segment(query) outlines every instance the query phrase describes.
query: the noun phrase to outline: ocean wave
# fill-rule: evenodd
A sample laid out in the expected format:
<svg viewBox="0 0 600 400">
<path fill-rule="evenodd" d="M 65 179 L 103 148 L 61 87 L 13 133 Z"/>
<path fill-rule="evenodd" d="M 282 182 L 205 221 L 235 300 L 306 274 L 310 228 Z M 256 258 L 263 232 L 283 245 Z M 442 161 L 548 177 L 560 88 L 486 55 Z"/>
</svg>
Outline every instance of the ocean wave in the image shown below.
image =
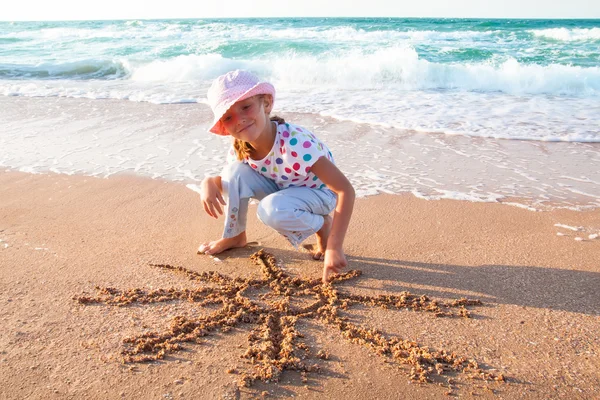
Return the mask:
<svg viewBox="0 0 600 400">
<path fill-rule="evenodd" d="M 544 66 L 533 64 L 523 64 L 512 58 L 493 60 L 477 63 L 436 63 L 421 59 L 412 47 L 381 50 L 370 54 L 358 54 L 320 59 L 313 57 L 293 57 L 276 60 L 272 63 L 271 74 L 275 80 L 285 85 L 296 86 L 300 84 L 308 86 L 318 85 L 333 86 L 341 88 L 376 88 L 393 86 L 403 90 L 434 89 L 452 89 L 474 91 L 497 91 L 513 94 L 549 94 L 596 95 L 600 94 L 600 67 L 587 68 L 554 64 Z"/>
<path fill-rule="evenodd" d="M 84 39 L 107 38 L 112 39 L 121 35 L 122 33 L 115 30 L 113 26 L 108 26 L 102 29 L 86 28 L 60 27 L 60 28 L 55 27 L 43 29 L 38 32 L 24 32 L 23 35 L 35 39 L 54 41 L 62 41 L 72 39 L 80 40 Z M 132 33 L 128 33 L 130 36 Z"/>
<path fill-rule="evenodd" d="M 144 22 L 140 20 L 129 20 L 131 21 L 126 21 L 125 24 L 127 26 L 143 26 L 144 24 Z"/>
<path fill-rule="evenodd" d="M 42 41 L 46 43 L 51 42 L 65 42 L 83 40 L 106 39 L 126 39 L 133 40 L 157 38 L 167 38 L 171 36 L 177 37 L 180 34 L 178 26 L 171 24 L 157 24 L 145 25 L 140 22 L 127 25 L 115 24 L 105 25 L 100 28 L 91 26 L 89 27 L 47 27 L 42 29 L 36 30 L 29 29 L 16 32 L 8 32 L 3 35 L 7 38 L 18 38 L 35 42 Z"/>
<path fill-rule="evenodd" d="M 333 43 L 382 42 L 394 42 L 400 40 L 417 41 L 436 40 L 434 41 L 455 40 L 467 40 L 479 37 L 488 37 L 500 31 L 453 31 L 443 32 L 431 30 L 419 30 L 409 29 L 405 30 L 393 29 L 375 31 L 371 31 L 350 26 L 339 26 L 326 29 L 314 27 L 305 28 L 275 29 L 259 27 L 249 27 L 245 29 L 232 32 L 231 27 L 224 27 L 222 32 L 227 35 L 234 35 L 246 38 L 254 37 L 264 39 L 265 36 L 276 39 L 299 40 L 310 40 L 325 41 Z"/>
<path fill-rule="evenodd" d="M 211 80 L 224 73 L 230 70 L 237 69 L 255 69 L 264 63 L 256 61 L 243 61 L 224 58 L 218 54 L 209 54 L 207 55 L 195 55 L 179 56 L 166 60 L 156 60 L 133 69 L 131 76 L 131 80 L 139 82 L 169 82 L 202 81 Z"/>
<path fill-rule="evenodd" d="M 188 24 L 163 21 L 151 21 L 145 22 L 133 20 L 117 24 L 113 23 L 99 27 L 92 26 L 48 27 L 37 30 L 25 30 L 7 33 L 7 37 L 14 37 L 23 39 L 51 41 L 109 39 L 170 38 L 179 38 L 185 41 L 206 41 L 211 42 L 226 39 L 230 41 L 270 40 L 313 41 L 329 43 L 334 46 L 343 43 L 396 43 L 400 41 L 416 42 L 433 41 L 461 41 L 489 37 L 502 32 L 498 30 L 480 31 L 476 30 L 454 31 L 443 31 L 411 29 L 401 29 L 397 27 L 373 31 L 346 25 L 323 27 L 318 26 L 290 27 L 272 26 L 264 24 L 249 25 L 241 25 L 228 22 L 219 22 Z"/>
<path fill-rule="evenodd" d="M 600 28 L 595 27 L 593 28 L 580 28 L 570 29 L 562 27 L 560 28 L 556 28 L 527 31 L 537 37 L 538 37 L 560 41 L 574 42 L 575 41 L 596 41 L 600 40 Z"/>
<path fill-rule="evenodd" d="M 129 73 L 126 66 L 123 62 L 112 60 L 89 60 L 53 64 L 51 63 L 43 63 L 35 65 L 17 64 L 0 64 L 0 78 L 5 79 L 71 79 L 75 80 L 98 79 L 117 79 L 125 76 Z"/>
<path fill-rule="evenodd" d="M 577 142 L 600 142 L 597 116 L 599 111 L 597 97 L 540 95 L 507 95 L 499 91 L 435 90 L 404 90 L 396 84 L 379 85 L 377 89 L 356 87 L 331 82 L 327 84 L 287 81 L 282 77 L 278 80 L 265 69 L 261 75 L 274 83 L 277 88 L 277 112 L 316 115 L 375 126 L 393 127 L 404 131 L 430 133 L 455 134 L 481 137 L 520 140 Z M 206 94 L 211 79 L 203 79 L 222 71 L 213 70 L 197 75 L 199 79 L 192 81 L 170 81 L 156 80 L 159 76 L 151 76 L 155 81 L 135 81 L 131 79 L 78 81 L 72 80 L 0 80 L 0 96 L 55 97 L 127 100 L 133 102 L 148 102 L 156 104 L 195 103 L 207 103 Z M 168 69 L 158 69 L 163 76 L 169 76 Z M 279 68 L 269 72 L 281 73 Z M 259 68 L 267 68 L 263 63 Z"/>
<path fill-rule="evenodd" d="M 132 72 L 131 79 L 143 82 L 209 81 L 221 74 L 233 69 L 249 69 L 283 87 L 300 88 L 312 88 L 316 86 L 343 89 L 376 89 L 390 86 L 403 90 L 438 89 L 503 92 L 511 94 L 539 94 L 600 96 L 600 67 L 583 67 L 554 64 L 545 66 L 534 64 L 523 64 L 512 58 L 490 60 L 482 63 L 436 63 L 421 59 L 413 47 L 400 47 L 377 51 L 369 54 L 354 52 L 341 55 L 317 56 L 300 55 L 291 53 L 284 57 L 247 60 L 237 60 L 225 58 L 218 54 L 181 56 L 168 60 L 158 60 L 139 67 Z"/>
<path fill-rule="evenodd" d="M 422 59 L 413 46 L 402 46 L 370 52 L 352 51 L 341 54 L 324 53 L 320 55 L 299 54 L 291 51 L 279 56 L 265 56 L 249 59 L 238 59 L 228 58 L 216 53 L 203 55 L 182 55 L 166 59 L 159 59 L 149 62 L 130 62 L 126 60 L 85 60 L 67 63 L 30 65 L 0 64 L 0 79 L 71 79 L 75 80 L 96 79 L 123 79 L 141 83 L 188 82 L 192 84 L 205 83 L 230 70 L 237 69 L 248 69 L 284 88 L 310 89 L 317 87 L 340 89 L 369 89 L 392 88 L 400 90 L 458 90 L 492 92 L 502 92 L 510 94 L 537 94 L 595 96 L 600 95 L 600 67 L 585 67 L 557 64 L 543 65 L 522 63 L 511 57 L 494 56 L 484 62 L 440 63 Z"/>
<path fill-rule="evenodd" d="M 12 44 L 17 43 L 23 41 L 23 39 L 15 37 L 0 37 L 0 44 Z"/>
</svg>

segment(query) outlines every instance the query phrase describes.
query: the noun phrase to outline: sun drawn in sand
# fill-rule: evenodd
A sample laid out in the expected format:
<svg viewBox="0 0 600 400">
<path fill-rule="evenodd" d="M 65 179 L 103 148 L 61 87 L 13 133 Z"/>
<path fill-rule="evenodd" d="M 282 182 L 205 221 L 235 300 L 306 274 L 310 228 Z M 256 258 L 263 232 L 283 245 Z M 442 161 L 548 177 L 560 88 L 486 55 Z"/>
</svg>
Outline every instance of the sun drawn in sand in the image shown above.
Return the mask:
<svg viewBox="0 0 600 400">
<path fill-rule="evenodd" d="M 398 295 L 365 296 L 348 293 L 336 288 L 337 283 L 357 278 L 362 273 L 355 270 L 335 276 L 330 284 L 324 285 L 319 280 L 288 276 L 277 264 L 273 256 L 261 250 L 251 256 L 252 261 L 261 267 L 262 279 L 231 278 L 216 272 L 197 273 L 181 267 L 152 264 L 152 266 L 168 271 L 182 274 L 203 285 L 193 289 L 162 289 L 152 290 L 134 289 L 124 290 L 96 287 L 97 297 L 75 296 L 76 300 L 83 304 L 99 303 L 118 306 L 177 301 L 189 301 L 201 306 L 221 306 L 215 311 L 197 318 L 179 316 L 174 318 L 169 329 L 161 332 L 151 332 L 125 338 L 122 353 L 123 363 L 145 362 L 162 359 L 168 354 L 182 350 L 185 343 L 200 343 L 203 337 L 219 332 L 226 332 L 242 324 L 255 324 L 248 337 L 249 345 L 242 356 L 250 361 L 250 367 L 240 375 L 239 385 L 249 386 L 255 381 L 277 381 L 285 370 L 299 371 L 306 382 L 306 373 L 319 371 L 319 365 L 311 361 L 310 348 L 302 341 L 303 335 L 295 328 L 299 319 L 308 319 L 336 328 L 343 337 L 356 344 L 366 346 L 380 356 L 410 367 L 410 379 L 420 382 L 430 382 L 433 376 L 460 373 L 473 378 L 503 382 L 504 376 L 483 371 L 475 361 L 444 350 L 434 350 L 397 337 L 387 337 L 374 329 L 352 323 L 339 312 L 358 304 L 389 309 L 409 308 L 415 311 L 428 312 L 437 317 L 470 317 L 466 306 L 480 305 L 481 301 L 464 299 L 442 302 L 404 292 Z M 330 354 L 320 349 L 314 356 L 327 360 Z M 229 372 L 238 371 L 233 367 Z"/>
</svg>

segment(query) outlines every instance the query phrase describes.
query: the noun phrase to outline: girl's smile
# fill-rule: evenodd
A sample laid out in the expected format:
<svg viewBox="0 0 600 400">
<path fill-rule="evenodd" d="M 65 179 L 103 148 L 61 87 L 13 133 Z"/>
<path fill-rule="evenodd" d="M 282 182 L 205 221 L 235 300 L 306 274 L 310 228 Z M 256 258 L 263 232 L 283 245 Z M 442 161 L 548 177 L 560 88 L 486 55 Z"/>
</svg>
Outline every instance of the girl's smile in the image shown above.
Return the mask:
<svg viewBox="0 0 600 400">
<path fill-rule="evenodd" d="M 253 126 L 254 124 L 253 122 L 251 123 L 239 130 L 238 131 L 237 133 L 239 134 L 243 132 L 247 129 Z"/>
</svg>

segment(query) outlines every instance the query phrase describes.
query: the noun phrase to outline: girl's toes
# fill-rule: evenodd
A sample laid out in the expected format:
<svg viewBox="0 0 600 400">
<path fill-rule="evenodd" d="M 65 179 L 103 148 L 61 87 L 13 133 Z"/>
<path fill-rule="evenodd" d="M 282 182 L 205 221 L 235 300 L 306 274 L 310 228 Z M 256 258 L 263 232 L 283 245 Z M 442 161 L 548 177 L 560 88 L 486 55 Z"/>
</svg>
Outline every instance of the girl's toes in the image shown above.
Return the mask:
<svg viewBox="0 0 600 400">
<path fill-rule="evenodd" d="M 198 249 L 197 254 L 209 254 L 210 246 L 211 248 L 210 243 L 204 243 L 200 245 Z"/>
<path fill-rule="evenodd" d="M 215 246 L 210 246 L 205 250 L 204 254 L 208 255 L 212 255 L 220 252 L 216 251 Z"/>
</svg>

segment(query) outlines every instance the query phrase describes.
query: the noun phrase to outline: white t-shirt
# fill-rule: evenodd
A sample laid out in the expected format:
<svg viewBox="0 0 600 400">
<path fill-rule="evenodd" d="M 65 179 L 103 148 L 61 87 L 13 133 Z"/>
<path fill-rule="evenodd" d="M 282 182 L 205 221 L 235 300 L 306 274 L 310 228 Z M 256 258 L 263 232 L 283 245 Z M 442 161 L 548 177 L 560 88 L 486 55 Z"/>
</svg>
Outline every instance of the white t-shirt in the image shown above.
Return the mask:
<svg viewBox="0 0 600 400">
<path fill-rule="evenodd" d="M 334 163 L 333 156 L 329 148 L 312 133 L 305 128 L 292 124 L 287 123 L 277 125 L 277 130 L 273 147 L 267 156 L 259 161 L 249 158 L 242 160 L 263 176 L 273 180 L 281 188 L 300 186 L 318 189 L 327 187 L 311 170 L 312 165 L 321 157 L 325 157 Z M 228 153 L 227 159 L 228 163 L 237 161 L 235 151 L 232 145 Z"/>
</svg>

